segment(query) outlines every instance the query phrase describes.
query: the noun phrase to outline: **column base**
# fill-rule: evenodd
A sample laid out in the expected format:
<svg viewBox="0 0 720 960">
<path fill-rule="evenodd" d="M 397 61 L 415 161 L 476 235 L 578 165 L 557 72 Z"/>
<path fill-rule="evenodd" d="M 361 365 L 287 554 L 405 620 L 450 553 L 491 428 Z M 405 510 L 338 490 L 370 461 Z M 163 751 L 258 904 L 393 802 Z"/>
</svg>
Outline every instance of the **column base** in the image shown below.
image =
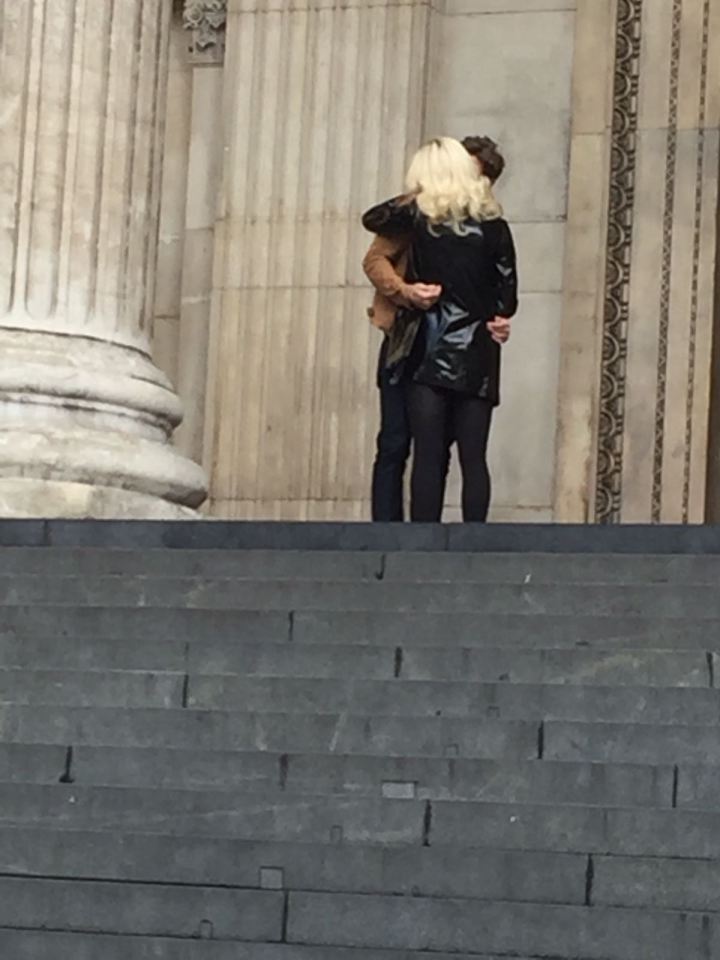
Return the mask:
<svg viewBox="0 0 720 960">
<path fill-rule="evenodd" d="M 179 401 L 166 378 L 143 353 L 116 344 L 81 338 L 0 329 L 0 517 L 191 518 L 206 496 L 206 480 L 201 467 L 183 456 L 171 442 L 172 430 L 182 419 Z"/>
<path fill-rule="evenodd" d="M 195 510 L 151 496 L 119 488 L 60 481 L 12 478 L 0 480 L 0 517 L 22 519 L 52 519 L 187 520 L 200 519 L 200 515 Z"/>
</svg>

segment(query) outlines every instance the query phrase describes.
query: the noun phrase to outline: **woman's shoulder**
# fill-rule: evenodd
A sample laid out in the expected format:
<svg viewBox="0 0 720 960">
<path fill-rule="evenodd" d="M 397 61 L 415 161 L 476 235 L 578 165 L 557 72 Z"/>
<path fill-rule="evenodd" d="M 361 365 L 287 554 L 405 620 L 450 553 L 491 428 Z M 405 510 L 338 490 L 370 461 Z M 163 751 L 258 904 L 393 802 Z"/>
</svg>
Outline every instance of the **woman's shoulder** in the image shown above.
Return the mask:
<svg viewBox="0 0 720 960">
<path fill-rule="evenodd" d="M 485 219 L 481 223 L 481 227 L 484 234 L 490 238 L 502 242 L 512 237 L 512 232 L 508 221 L 501 215 L 501 216 Z"/>
<path fill-rule="evenodd" d="M 385 201 L 371 208 L 363 214 L 362 219 L 363 226 L 370 232 L 383 235 L 394 235 L 412 232 L 418 216 L 418 210 L 414 195 L 410 194 L 404 194 Z"/>
<path fill-rule="evenodd" d="M 493 231 L 504 231 L 510 228 L 508 222 L 502 214 L 499 215 L 492 217 L 484 217 L 478 221 L 484 228 Z"/>
</svg>

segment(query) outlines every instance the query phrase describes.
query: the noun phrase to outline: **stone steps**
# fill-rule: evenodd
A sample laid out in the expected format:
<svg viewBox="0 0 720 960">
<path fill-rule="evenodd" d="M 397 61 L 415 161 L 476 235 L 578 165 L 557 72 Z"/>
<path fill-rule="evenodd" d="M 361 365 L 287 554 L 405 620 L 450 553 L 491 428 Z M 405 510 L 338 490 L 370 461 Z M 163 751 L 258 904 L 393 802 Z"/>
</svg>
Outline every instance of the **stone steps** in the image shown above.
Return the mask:
<svg viewBox="0 0 720 960">
<path fill-rule="evenodd" d="M 447 847 L 689 859 L 715 859 L 720 851 L 720 811 L 668 806 L 664 808 L 584 805 L 569 803 L 522 803 L 450 800 L 429 801 L 335 794 L 306 794 L 273 790 L 261 791 L 113 787 L 22 784 L 0 783 L 0 827 L 45 828 L 140 833 L 163 833 L 181 837 L 221 837 L 257 841 L 349 846 L 360 844 Z"/>
<path fill-rule="evenodd" d="M 424 614 L 366 611 L 304 611 L 212 610 L 184 608 L 56 606 L 49 605 L 19 606 L 4 606 L 0 626 L 0 651 L 19 648 L 22 642 L 43 640 L 52 642 L 61 637 L 75 641 L 89 638 L 99 643 L 136 640 L 148 645 L 148 656 L 153 655 L 152 643 L 162 642 L 162 649 L 175 652 L 184 650 L 183 644 L 225 640 L 270 643 L 292 642 L 364 645 L 475 647 L 479 646 L 560 649 L 582 646 L 646 648 L 660 650 L 711 650 L 719 644 L 718 622 L 701 618 L 660 618 L 656 616 L 560 615 L 492 614 L 462 613 Z"/>
<path fill-rule="evenodd" d="M 301 581 L 291 579 L 261 580 L 113 576 L 44 578 L 30 574 L 0 578 L 0 605 L 9 606 L 171 607 L 183 609 L 296 612 L 373 611 L 416 614 L 473 612 L 478 615 L 524 614 L 529 618 L 542 614 L 553 616 L 596 616 L 653 617 L 675 619 L 693 618 L 710 622 L 720 619 L 720 594 L 715 585 L 661 584 L 570 584 L 478 583 L 453 581 L 425 583 L 333 580 Z"/>
<path fill-rule="evenodd" d="M 720 534 L 709 531 L 625 530 L 335 527 L 331 525 L 1 524 L 0 605 L 0 955 L 11 960 L 139 960 L 471 960 L 709 960 L 720 953 L 720 691 L 715 688 L 720 636 Z"/>
<path fill-rule="evenodd" d="M 143 551 L 120 549 L 55 548 L 51 552 L 30 548 L 16 547 L 0 551 L 0 579 L 39 574 L 50 578 L 118 576 L 200 579 L 327 581 L 373 581 L 379 579 L 401 583 L 440 582 L 547 584 L 641 584 L 665 583 L 699 585 L 720 583 L 720 556 L 595 555 L 581 554 L 526 554 L 448 553 L 439 558 L 434 552 L 383 553 L 379 552 L 244 550 L 172 550 L 154 549 Z"/>
<path fill-rule="evenodd" d="M 201 838 L 156 834 L 108 833 L 76 830 L 64 831 L 42 828 L 0 828 L 0 872 L 6 877 L 48 877 L 67 876 L 86 881 L 225 887 L 341 892 L 576 905 L 642 907 L 717 912 L 720 907 L 720 864 L 708 860 L 611 856 L 563 853 L 445 847 L 383 847 L 371 844 L 331 845 L 233 840 L 226 838 Z M 210 871 L 213 884 L 205 882 Z"/>
<path fill-rule="evenodd" d="M 106 833 L 17 827 L 0 829 L 0 870 L 3 875 L 48 877 L 65 876 L 86 880 L 221 887 L 372 893 L 403 896 L 462 897 L 481 900 L 498 899 L 514 902 L 585 903 L 588 856 L 580 854 L 494 850 L 467 850 L 445 847 L 386 847 L 369 843 L 345 845 L 246 841 L 222 838 L 122 833 L 112 836 Z M 670 878 L 676 861 L 658 860 Z M 213 884 L 206 884 L 210 872 Z"/>
<path fill-rule="evenodd" d="M 0 704 L 0 734 L 5 742 L 122 746 L 145 746 L 246 751 L 295 752 L 319 752 L 383 756 L 419 756 L 517 760 L 546 759 L 630 763 L 720 763 L 720 731 L 716 725 L 589 723 L 554 720 L 541 722 L 486 719 L 473 720 L 439 717 L 382 717 L 342 714 L 243 713 L 236 711 L 140 708 L 24 706 Z"/>
<path fill-rule="evenodd" d="M 447 525 L 252 521 L 194 521 L 190 523 L 171 521 L 36 520 L 3 520 L 0 536 L 0 545 L 7 547 L 36 547 L 100 549 L 129 549 L 145 552 L 152 549 L 249 551 L 254 550 L 366 552 L 431 552 L 443 555 L 456 552 L 530 554 L 534 553 L 638 556 L 653 555 L 667 556 L 701 555 L 710 557 L 720 554 L 720 527 L 708 525 L 613 525 L 595 526 L 567 524 L 451 524 Z"/>
<path fill-rule="evenodd" d="M 396 688 L 410 682 L 494 684 L 534 684 L 544 686 L 629 686 L 651 688 L 711 688 L 714 682 L 714 655 L 706 651 L 676 651 L 624 648 L 533 649 L 412 647 L 324 644 L 264 644 L 256 642 L 211 640 L 184 647 L 182 665 L 175 661 L 175 668 L 135 670 L 114 667 L 113 657 L 84 676 L 99 681 L 98 672 L 108 670 L 107 685 L 126 683 L 128 696 L 139 696 L 158 697 L 170 706 L 176 699 L 176 687 L 186 673 L 194 677 L 193 694 L 198 703 L 205 699 L 218 704 L 236 704 L 241 682 L 249 677 L 282 680 L 395 681 Z M 82 683 L 82 664 L 95 645 L 92 640 L 79 641 L 54 641 L 58 662 L 65 655 L 71 664 L 67 670 L 36 672 L 20 664 L 14 671 L 0 666 L 0 701 L 26 689 L 28 697 L 45 691 L 49 684 Z M 112 653 L 125 641 L 112 641 Z M 5 660 L 12 660 L 9 650 Z"/>
<path fill-rule="evenodd" d="M 431 800 L 453 799 L 517 803 L 522 802 L 669 808 L 673 805 L 720 810 L 720 797 L 716 796 L 720 766 L 683 764 L 653 766 L 649 764 L 587 763 L 568 761 L 529 761 L 452 759 L 405 756 L 397 758 L 360 755 L 193 750 L 181 748 L 65 746 L 24 742 L 0 744 L 0 782 L 43 784 L 69 783 L 77 787 L 93 786 L 209 790 L 267 791 L 268 795 L 347 795 L 359 797 Z"/>
<path fill-rule="evenodd" d="M 447 954 L 419 952 L 385 951 L 277 944 L 248 944 L 202 940 L 187 940 L 88 934 L 72 934 L 30 931 L 9 931 L 0 929 L 0 953 L 16 960 L 55 960 L 59 957 L 70 957 L 74 960 L 508 960 L 483 954 Z M 541 960 L 536 957 L 513 957 L 512 960 Z M 589 960 L 578 956 L 575 960 Z"/>
<path fill-rule="evenodd" d="M 451 951 L 473 951 L 478 945 L 509 957 L 534 952 L 541 957 L 573 957 L 580 942 L 589 960 L 638 960 L 639 956 L 661 960 L 718 955 L 720 929 L 716 918 L 701 914 L 596 907 L 556 906 L 541 904 L 479 903 L 475 901 L 308 893 L 289 894 L 287 939 L 291 943 L 362 946 L 371 949 Z"/>
<path fill-rule="evenodd" d="M 466 679 L 381 679 L 271 675 L 250 670 L 245 674 L 210 674 L 190 672 L 141 671 L 113 669 L 110 655 L 108 669 L 101 669 L 97 660 L 92 669 L 82 669 L 82 657 L 72 656 L 72 669 L 38 670 L 0 666 L 0 703 L 17 705 L 116 708 L 185 708 L 262 714 L 269 713 L 310 714 L 337 713 L 378 717 L 443 717 L 451 719 L 501 719 L 509 721 L 574 720 L 582 722 L 616 722 L 710 726 L 720 722 L 720 691 L 710 687 L 641 685 L 642 675 L 633 677 L 634 684 L 610 685 L 621 672 L 619 668 L 592 685 L 568 673 L 568 682 L 562 684 L 560 670 L 541 682 L 530 683 L 516 680 L 511 672 L 502 680 L 488 682 Z M 624 653 L 616 666 L 623 667 Z M 679 683 L 687 678 L 680 673 Z"/>
</svg>

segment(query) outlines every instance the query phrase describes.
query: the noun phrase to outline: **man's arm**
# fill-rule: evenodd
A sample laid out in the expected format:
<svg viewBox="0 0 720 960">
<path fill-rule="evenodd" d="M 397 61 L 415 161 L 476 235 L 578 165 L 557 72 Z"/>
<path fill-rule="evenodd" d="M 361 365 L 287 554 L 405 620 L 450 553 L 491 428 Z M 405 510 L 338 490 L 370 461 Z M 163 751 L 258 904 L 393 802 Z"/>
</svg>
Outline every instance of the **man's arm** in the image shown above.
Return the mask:
<svg viewBox="0 0 720 960">
<path fill-rule="evenodd" d="M 410 235 L 401 235 L 393 237 L 376 236 L 373 241 L 363 260 L 363 268 L 368 278 L 378 292 L 398 306 L 409 307 L 413 305 L 407 296 L 408 285 L 404 278 L 404 264 L 411 241 Z"/>
</svg>

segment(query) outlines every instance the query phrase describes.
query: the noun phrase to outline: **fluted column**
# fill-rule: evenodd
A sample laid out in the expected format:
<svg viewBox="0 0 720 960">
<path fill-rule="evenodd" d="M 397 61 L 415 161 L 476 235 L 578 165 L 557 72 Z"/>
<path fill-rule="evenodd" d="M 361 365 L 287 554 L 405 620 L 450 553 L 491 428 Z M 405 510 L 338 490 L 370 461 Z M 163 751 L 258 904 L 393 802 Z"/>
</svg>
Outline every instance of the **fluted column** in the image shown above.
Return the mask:
<svg viewBox="0 0 720 960">
<path fill-rule="evenodd" d="M 206 414 L 206 463 L 212 478 L 211 510 L 217 516 L 253 518 L 354 519 L 368 514 L 369 467 L 378 418 L 374 373 L 380 339 L 365 315 L 370 296 L 360 263 L 369 239 L 358 222 L 363 208 L 402 189 L 406 157 L 420 143 L 430 8 L 425 0 L 348 3 L 344 0 L 228 0 L 225 59 L 223 186 L 215 232 L 215 269 Z"/>
<path fill-rule="evenodd" d="M 180 404 L 170 384 L 149 359 L 163 118 L 170 5 L 166 0 L 25 0 L 0 7 L 0 114 L 3 119 L 0 162 L 0 515 L 174 516 L 203 501 L 204 481 L 201 469 L 180 456 L 168 442 L 181 417 Z"/>
</svg>

